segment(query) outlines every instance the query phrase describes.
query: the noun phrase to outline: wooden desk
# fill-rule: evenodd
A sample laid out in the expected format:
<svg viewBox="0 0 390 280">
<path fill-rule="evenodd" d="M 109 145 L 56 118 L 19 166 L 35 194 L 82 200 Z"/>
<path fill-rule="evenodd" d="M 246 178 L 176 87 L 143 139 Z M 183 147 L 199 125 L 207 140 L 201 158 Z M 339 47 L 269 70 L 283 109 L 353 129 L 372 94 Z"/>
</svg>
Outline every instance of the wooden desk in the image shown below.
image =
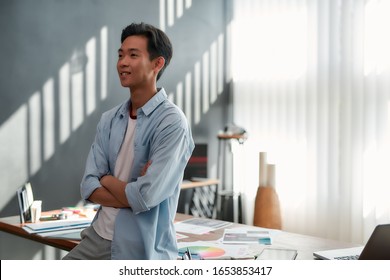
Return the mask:
<svg viewBox="0 0 390 280">
<path fill-rule="evenodd" d="M 208 177 L 208 179 L 196 181 L 183 181 L 183 183 L 181 185 L 181 189 L 190 189 L 200 187 L 215 185 L 217 185 L 219 184 L 219 180 L 215 179 L 209 179 Z"/>
<path fill-rule="evenodd" d="M 298 250 L 298 254 L 297 259 L 313 260 L 313 252 L 315 251 L 356 246 L 356 244 L 349 243 L 304 235 L 279 231 L 274 237 L 271 247 L 288 248 Z M 0 230 L 18 236 L 32 240 L 37 242 L 55 247 L 64 250 L 69 251 L 78 244 L 78 241 L 42 237 L 32 234 L 30 234 L 23 230 L 21 225 L 19 222 L 19 216 L 11 216 L 13 217 L 0 218 Z M 203 235 L 199 235 L 184 233 L 189 238 L 181 239 L 180 242 L 209 241 L 217 240 L 221 238 L 225 228 L 222 228 Z M 193 216 L 178 213 L 176 216 L 176 221 L 181 221 L 192 218 Z M 246 226 L 245 225 L 232 223 L 229 228 Z M 262 245 L 258 245 L 259 252 L 261 252 Z"/>
<path fill-rule="evenodd" d="M 20 223 L 20 216 L 12 216 L 10 217 L 0 218 L 0 230 L 14 235 L 35 241 L 43 244 L 48 245 L 64 250 L 69 251 L 78 244 L 78 241 L 61 239 L 47 238 L 41 237 L 35 234 L 30 234 L 25 231 Z"/>
</svg>

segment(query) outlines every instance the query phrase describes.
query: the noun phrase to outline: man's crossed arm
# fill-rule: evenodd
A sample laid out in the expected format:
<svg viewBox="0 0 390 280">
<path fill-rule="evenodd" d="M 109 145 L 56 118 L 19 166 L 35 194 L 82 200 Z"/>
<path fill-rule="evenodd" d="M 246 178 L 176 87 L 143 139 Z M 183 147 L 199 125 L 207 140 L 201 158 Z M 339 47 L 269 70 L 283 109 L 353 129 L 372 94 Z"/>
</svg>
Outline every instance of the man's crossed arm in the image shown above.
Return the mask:
<svg viewBox="0 0 390 280">
<path fill-rule="evenodd" d="M 96 189 L 91 195 L 88 199 L 103 206 L 113 207 L 120 208 L 125 208 L 130 207 L 126 196 L 125 189 L 127 183 L 118 179 L 111 175 L 104 175 L 100 180 L 101 187 Z M 147 170 L 151 163 L 149 160 L 144 167 L 141 172 L 141 176 L 145 175 Z"/>
</svg>

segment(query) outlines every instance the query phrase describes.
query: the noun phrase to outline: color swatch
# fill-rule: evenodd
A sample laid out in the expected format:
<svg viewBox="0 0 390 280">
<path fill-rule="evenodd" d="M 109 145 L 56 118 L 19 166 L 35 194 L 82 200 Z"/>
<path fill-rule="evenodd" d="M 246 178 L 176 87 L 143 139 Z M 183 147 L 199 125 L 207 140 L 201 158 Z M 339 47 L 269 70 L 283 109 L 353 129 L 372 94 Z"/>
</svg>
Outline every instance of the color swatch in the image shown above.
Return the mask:
<svg viewBox="0 0 390 280">
<path fill-rule="evenodd" d="M 226 253 L 223 249 L 215 247 L 203 246 L 187 246 L 189 247 L 180 248 L 178 253 L 179 253 L 180 258 L 187 250 L 188 249 L 191 253 L 191 255 L 195 255 L 199 258 L 216 258 L 224 255 Z M 194 260 L 197 257 L 193 257 Z"/>
</svg>

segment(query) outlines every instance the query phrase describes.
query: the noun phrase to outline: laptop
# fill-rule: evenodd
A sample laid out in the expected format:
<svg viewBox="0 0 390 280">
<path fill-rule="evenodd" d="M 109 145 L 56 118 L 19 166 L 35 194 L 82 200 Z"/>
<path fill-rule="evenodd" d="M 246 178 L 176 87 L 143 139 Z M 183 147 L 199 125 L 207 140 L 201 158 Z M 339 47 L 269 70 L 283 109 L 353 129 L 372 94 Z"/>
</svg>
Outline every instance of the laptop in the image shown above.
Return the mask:
<svg viewBox="0 0 390 280">
<path fill-rule="evenodd" d="M 19 188 L 18 187 L 16 194 L 17 194 L 19 209 L 20 219 L 20 223 L 23 223 L 22 224 L 26 222 L 31 221 L 31 207 L 34 201 L 33 191 L 32 188 L 31 183 L 28 182 Z"/>
<path fill-rule="evenodd" d="M 313 256 L 318 259 L 333 260 L 390 260 L 390 224 L 383 224 L 381 225 L 377 225 L 365 246 L 355 247 L 343 249 L 339 249 L 320 251 L 314 252 Z"/>
</svg>

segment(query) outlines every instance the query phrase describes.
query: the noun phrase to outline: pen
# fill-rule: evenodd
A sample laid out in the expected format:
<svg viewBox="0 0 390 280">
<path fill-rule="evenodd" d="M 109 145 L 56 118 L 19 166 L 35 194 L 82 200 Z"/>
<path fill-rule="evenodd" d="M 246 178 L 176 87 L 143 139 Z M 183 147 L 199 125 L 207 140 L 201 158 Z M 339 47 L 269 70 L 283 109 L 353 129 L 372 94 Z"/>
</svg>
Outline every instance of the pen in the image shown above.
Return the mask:
<svg viewBox="0 0 390 280">
<path fill-rule="evenodd" d="M 187 248 L 187 252 L 186 252 L 188 255 L 188 260 L 191 260 L 192 258 L 191 253 L 188 247 Z"/>
<path fill-rule="evenodd" d="M 187 247 L 186 251 L 182 253 L 181 258 L 181 260 L 200 260 L 202 259 L 200 255 L 197 253 L 191 253 L 190 249 Z"/>
<path fill-rule="evenodd" d="M 192 260 L 192 259 L 191 253 L 188 247 L 187 248 L 187 249 L 184 253 L 182 257 L 182 260 Z"/>
</svg>

